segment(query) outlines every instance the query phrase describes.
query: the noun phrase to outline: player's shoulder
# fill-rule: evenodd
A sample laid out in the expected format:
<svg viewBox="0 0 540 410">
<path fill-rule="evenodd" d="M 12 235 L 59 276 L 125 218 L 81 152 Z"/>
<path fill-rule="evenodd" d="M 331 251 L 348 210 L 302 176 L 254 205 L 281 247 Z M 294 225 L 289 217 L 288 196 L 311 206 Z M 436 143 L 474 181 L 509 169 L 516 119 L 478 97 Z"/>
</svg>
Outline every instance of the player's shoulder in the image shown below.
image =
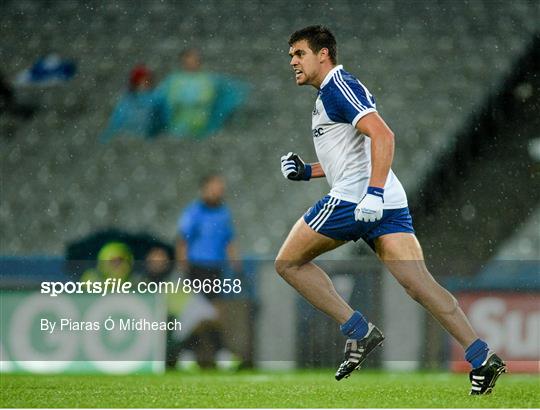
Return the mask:
<svg viewBox="0 0 540 410">
<path fill-rule="evenodd" d="M 360 106 L 367 107 L 375 107 L 375 99 L 369 91 L 360 81 L 356 76 L 340 67 L 334 71 L 321 91 L 321 98 L 329 103 L 336 103 L 338 104 L 351 101 L 355 102 L 358 101 Z"/>
<path fill-rule="evenodd" d="M 339 65 L 335 66 L 330 70 L 325 79 L 323 83 L 323 88 L 325 84 L 334 84 L 338 81 L 349 80 L 355 81 L 356 79 L 355 75 L 344 69 L 343 65 Z"/>
<path fill-rule="evenodd" d="M 341 68 L 342 69 L 338 70 L 334 73 L 334 77 L 339 81 L 342 81 L 348 83 L 360 83 L 360 80 L 353 74 Z"/>
<path fill-rule="evenodd" d="M 356 76 L 340 67 L 339 69 L 335 70 L 332 75 L 324 89 L 329 94 L 336 94 L 340 95 L 349 89 L 358 90 L 363 89 L 364 87 L 360 80 Z"/>
</svg>

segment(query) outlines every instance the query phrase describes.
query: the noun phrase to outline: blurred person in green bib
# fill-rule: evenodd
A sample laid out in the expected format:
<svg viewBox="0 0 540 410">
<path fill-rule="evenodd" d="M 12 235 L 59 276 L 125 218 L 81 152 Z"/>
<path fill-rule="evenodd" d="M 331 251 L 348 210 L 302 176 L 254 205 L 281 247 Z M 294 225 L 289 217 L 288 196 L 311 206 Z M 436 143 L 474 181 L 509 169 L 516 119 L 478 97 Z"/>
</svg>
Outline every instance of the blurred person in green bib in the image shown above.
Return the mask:
<svg viewBox="0 0 540 410">
<path fill-rule="evenodd" d="M 244 82 L 222 74 L 213 73 L 203 69 L 200 52 L 194 48 L 190 48 L 183 51 L 180 55 L 180 69 L 167 76 L 158 87 L 159 93 L 165 97 L 165 115 L 167 132 L 171 135 L 177 137 L 185 137 L 204 138 L 221 129 L 225 122 L 240 105 L 244 103 L 248 92 L 248 85 Z"/>
</svg>

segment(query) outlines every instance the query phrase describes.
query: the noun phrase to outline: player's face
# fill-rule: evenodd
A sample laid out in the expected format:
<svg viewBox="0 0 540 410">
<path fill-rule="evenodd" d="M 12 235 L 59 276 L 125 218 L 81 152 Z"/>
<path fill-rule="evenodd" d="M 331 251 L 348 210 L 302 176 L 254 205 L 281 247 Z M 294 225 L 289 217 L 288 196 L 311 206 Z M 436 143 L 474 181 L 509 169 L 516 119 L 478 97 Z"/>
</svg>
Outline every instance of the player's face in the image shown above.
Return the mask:
<svg viewBox="0 0 540 410">
<path fill-rule="evenodd" d="M 312 51 L 309 46 L 307 40 L 301 40 L 291 45 L 289 52 L 291 59 L 290 64 L 295 74 L 295 78 L 297 85 L 313 85 L 319 76 L 320 66 L 319 56 Z"/>
</svg>

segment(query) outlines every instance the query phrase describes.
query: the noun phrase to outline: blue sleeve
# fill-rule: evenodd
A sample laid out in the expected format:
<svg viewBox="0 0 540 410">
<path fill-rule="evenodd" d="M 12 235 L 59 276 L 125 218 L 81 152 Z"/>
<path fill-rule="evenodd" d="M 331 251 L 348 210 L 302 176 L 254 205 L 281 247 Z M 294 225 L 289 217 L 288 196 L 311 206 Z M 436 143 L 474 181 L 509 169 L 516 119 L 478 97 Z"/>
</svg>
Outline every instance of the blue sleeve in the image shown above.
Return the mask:
<svg viewBox="0 0 540 410">
<path fill-rule="evenodd" d="M 162 126 L 162 131 L 167 129 L 170 125 L 172 120 L 172 109 L 168 97 L 171 80 L 169 76 L 163 80 L 156 88 L 155 93 L 159 96 L 160 102 L 160 113 L 161 119 L 160 119 Z"/>
<path fill-rule="evenodd" d="M 224 206 L 224 207 L 221 211 L 219 226 L 219 238 L 223 241 L 223 245 L 227 246 L 234 238 L 235 234 L 233 221 L 231 212 L 228 207 Z"/>
<path fill-rule="evenodd" d="M 177 232 L 178 236 L 187 241 L 195 236 L 196 230 L 196 221 L 197 219 L 192 205 L 185 210 L 181 216 L 178 221 L 177 228 Z"/>
<path fill-rule="evenodd" d="M 212 133 L 220 129 L 233 112 L 241 106 L 246 100 L 250 91 L 248 83 L 234 78 L 223 75 L 214 75 L 214 78 L 213 78 L 217 93 L 217 97 L 213 107 L 209 121 L 209 125 L 206 131 L 208 133 Z"/>
<path fill-rule="evenodd" d="M 148 131 L 148 138 L 155 138 L 159 134 L 165 130 L 167 122 L 167 110 L 165 97 L 164 93 L 162 89 L 155 89 L 152 95 L 153 101 L 152 117 L 151 118 L 150 128 Z"/>
<path fill-rule="evenodd" d="M 103 132 L 100 137 L 100 142 L 105 143 L 110 141 L 116 134 L 120 132 L 125 122 L 126 116 L 126 112 L 128 109 L 128 105 L 124 94 L 117 103 L 109 120 L 107 128 Z"/>
<path fill-rule="evenodd" d="M 332 80 L 324 90 L 321 97 L 327 114 L 330 119 L 335 122 L 349 123 L 355 126 L 358 121 L 365 115 L 376 110 L 375 99 L 367 89 L 357 80 L 352 77 L 348 79 L 341 77 Z"/>
<path fill-rule="evenodd" d="M 229 243 L 234 240 L 235 234 L 235 232 L 233 220 L 230 211 L 228 211 L 228 221 L 226 229 L 226 233 L 225 238 L 226 236 L 226 242 Z"/>
</svg>

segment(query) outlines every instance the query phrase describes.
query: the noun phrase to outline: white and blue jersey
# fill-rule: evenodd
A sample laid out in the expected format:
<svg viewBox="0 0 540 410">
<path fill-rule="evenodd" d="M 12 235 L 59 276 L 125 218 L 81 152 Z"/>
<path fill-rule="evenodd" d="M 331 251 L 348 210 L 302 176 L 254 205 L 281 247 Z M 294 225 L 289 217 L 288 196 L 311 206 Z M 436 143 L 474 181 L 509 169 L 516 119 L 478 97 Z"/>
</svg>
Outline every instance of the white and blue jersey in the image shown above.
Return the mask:
<svg viewBox="0 0 540 410">
<path fill-rule="evenodd" d="M 320 88 L 312 115 L 312 133 L 317 156 L 331 188 L 330 195 L 339 199 L 357 203 L 361 201 L 367 190 L 371 174 L 371 161 L 370 138 L 358 131 L 355 126 L 363 116 L 376 111 L 375 99 L 364 85 L 339 65 L 332 69 L 327 75 Z M 391 169 L 385 185 L 384 204 L 384 209 L 395 209 L 407 207 L 407 199 L 404 189 Z"/>
<path fill-rule="evenodd" d="M 376 237 L 395 232 L 415 233 L 407 206 L 407 199 L 404 189 L 391 169 L 389 173 L 384 188 L 383 218 L 375 222 L 357 222 L 354 217 L 354 209 L 366 193 L 371 175 L 371 139 L 357 130 L 356 125 L 361 118 L 368 114 L 376 111 L 375 99 L 364 85 L 339 65 L 332 69 L 327 75 L 321 85 L 312 114 L 312 132 L 317 156 L 331 189 L 329 193 L 306 212 L 303 219 L 315 231 L 338 240 L 357 240 L 362 238 L 373 248 Z"/>
</svg>

